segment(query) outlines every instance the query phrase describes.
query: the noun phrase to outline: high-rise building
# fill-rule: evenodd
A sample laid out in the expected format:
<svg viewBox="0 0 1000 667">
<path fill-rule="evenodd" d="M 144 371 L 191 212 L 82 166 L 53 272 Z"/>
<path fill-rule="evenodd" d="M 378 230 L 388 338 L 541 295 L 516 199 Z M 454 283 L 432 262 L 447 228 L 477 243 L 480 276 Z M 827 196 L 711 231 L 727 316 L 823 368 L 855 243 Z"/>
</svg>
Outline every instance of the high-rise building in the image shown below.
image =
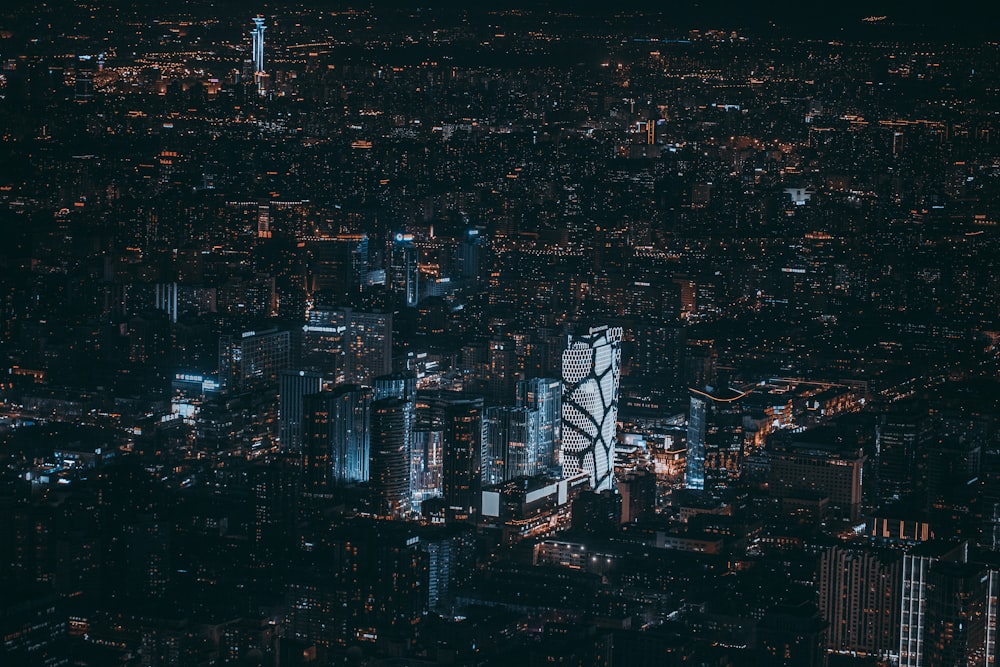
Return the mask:
<svg viewBox="0 0 1000 667">
<path fill-rule="evenodd" d="M 843 518 L 854 521 L 860 519 L 860 506 L 863 493 L 863 471 L 867 457 L 861 447 L 855 442 L 840 442 L 833 431 L 824 427 L 810 430 L 805 436 L 795 436 L 790 439 L 774 439 L 768 446 L 771 464 L 768 480 L 769 490 L 774 497 L 800 496 L 803 492 L 811 494 L 819 493 L 829 499 L 830 508 Z"/>
<path fill-rule="evenodd" d="M 444 448 L 444 433 L 440 424 L 428 424 L 419 418 L 422 416 L 418 414 L 411 442 L 411 497 L 414 505 L 419 506 L 426 498 L 441 497 Z"/>
<path fill-rule="evenodd" d="M 346 338 L 345 381 L 369 384 L 374 377 L 390 373 L 392 366 L 392 313 L 366 313 L 345 309 L 348 313 L 348 325 Z"/>
<path fill-rule="evenodd" d="M 861 547 L 833 546 L 822 554 L 818 576 L 820 613 L 827 625 L 826 648 L 830 651 L 887 657 L 898 649 L 899 637 L 902 561 L 898 552 L 873 550 Z"/>
<path fill-rule="evenodd" d="M 686 487 L 695 490 L 717 491 L 727 487 L 739 475 L 744 453 L 743 417 L 741 400 L 747 394 L 732 389 L 710 392 L 690 389 L 690 408 L 687 431 Z"/>
<path fill-rule="evenodd" d="M 504 406 L 486 408 L 483 419 L 482 481 L 486 486 L 508 481 L 516 477 L 535 475 L 538 470 L 538 459 L 539 411 Z"/>
<path fill-rule="evenodd" d="M 255 463 L 246 470 L 248 489 L 252 493 L 254 514 L 250 546 L 250 562 L 253 569 L 270 573 L 283 567 L 288 561 L 288 555 L 295 541 L 295 533 L 299 469 L 294 457 L 280 457 L 271 461 Z"/>
<path fill-rule="evenodd" d="M 265 19 L 259 16 L 252 19 L 254 26 L 251 32 L 252 40 L 252 57 L 255 75 L 264 73 L 264 33 L 267 27 L 264 25 Z"/>
<path fill-rule="evenodd" d="M 263 17 L 258 16 L 252 19 L 255 27 L 251 30 L 252 46 L 252 64 L 254 81 L 256 85 L 258 94 L 263 96 L 265 88 L 263 83 L 266 76 L 264 69 L 264 33 L 266 29 Z"/>
<path fill-rule="evenodd" d="M 304 414 L 304 405 L 303 398 L 308 395 L 319 393 L 323 386 L 323 375 L 317 372 L 300 370 L 285 370 L 280 373 L 279 398 L 279 442 L 283 451 L 297 453 L 301 451 L 302 441 L 302 426 Z"/>
<path fill-rule="evenodd" d="M 938 541 L 931 541 L 917 546 L 903 557 L 900 629 L 898 654 L 900 667 L 922 667 L 933 664 L 925 661 L 926 641 L 926 624 L 928 613 L 928 589 L 930 574 L 933 565 L 941 561 L 964 563 L 968 561 L 968 543 L 949 543 Z"/>
<path fill-rule="evenodd" d="M 416 387 L 417 379 L 415 374 L 411 372 L 403 372 L 377 376 L 371 381 L 375 400 L 392 397 L 414 402 L 416 395 Z"/>
<path fill-rule="evenodd" d="M 517 383 L 516 406 L 537 412 L 538 433 L 537 442 L 537 465 L 540 470 L 552 470 L 559 464 L 562 442 L 562 386 L 560 380 L 553 378 L 532 378 Z"/>
<path fill-rule="evenodd" d="M 471 526 L 456 524 L 450 526 L 434 526 L 421 532 L 420 546 L 427 553 L 429 576 L 428 587 L 429 609 L 446 613 L 451 612 L 452 597 L 459 585 L 468 583 L 475 571 L 475 532 Z"/>
<path fill-rule="evenodd" d="M 879 500 L 884 503 L 895 501 L 925 490 L 926 484 L 923 455 L 925 456 L 933 434 L 930 416 L 909 401 L 892 406 L 889 412 L 882 414 L 876 428 L 876 466 Z"/>
<path fill-rule="evenodd" d="M 378 516 L 392 518 L 403 518 L 410 510 L 410 454 L 414 415 L 413 403 L 399 398 L 384 398 L 371 403 L 370 474 L 369 478 L 372 496 L 373 510 Z"/>
<path fill-rule="evenodd" d="M 277 387 L 280 372 L 288 368 L 292 360 L 291 349 L 291 333 L 286 330 L 271 329 L 266 331 L 245 331 L 238 335 L 221 335 L 219 343 L 219 382 L 226 391 L 233 393 Z"/>
<path fill-rule="evenodd" d="M 306 489 L 314 493 L 326 493 L 334 486 L 369 480 L 369 470 L 371 389 L 357 385 L 340 385 L 331 390 L 303 396 L 304 414 L 302 439 L 303 443 L 303 467 Z"/>
<path fill-rule="evenodd" d="M 936 667 L 984 667 L 995 663 L 995 655 L 987 656 L 987 633 L 995 633 L 995 627 L 988 627 L 988 606 L 996 603 L 990 601 L 990 572 L 981 564 L 970 562 L 940 561 L 931 566 L 926 583 L 926 613 L 924 619 L 924 645 L 923 664 Z"/>
<path fill-rule="evenodd" d="M 562 436 L 563 440 L 562 459 L 564 474 L 570 477 L 582 471 L 590 475 L 592 487 L 595 491 L 614 488 L 613 471 L 623 329 L 619 327 L 600 326 L 591 328 L 585 333 L 570 336 L 562 358 Z"/>
<path fill-rule="evenodd" d="M 425 423 L 439 427 L 443 435 L 442 485 L 443 497 L 450 516 L 460 519 L 472 518 L 480 502 L 483 431 L 483 399 L 458 392 L 442 392 L 418 395 L 417 405 L 419 412 L 423 413 Z"/>
<path fill-rule="evenodd" d="M 621 523 L 628 523 L 652 518 L 655 513 L 656 505 L 656 481 L 654 472 L 650 469 L 636 468 L 623 475 L 617 482 L 617 487 L 622 502 Z"/>
<path fill-rule="evenodd" d="M 684 364 L 685 337 L 683 328 L 669 321 L 659 322 L 639 322 L 632 329 L 634 349 L 630 364 L 631 374 L 649 388 L 667 389 L 682 387 Z"/>
<path fill-rule="evenodd" d="M 309 259 L 309 285 L 315 299 L 330 302 L 337 302 L 354 297 L 365 283 L 368 273 L 369 251 L 368 237 L 364 234 L 339 234 L 334 236 L 315 236 L 303 238 Z"/>
<path fill-rule="evenodd" d="M 387 282 L 391 291 L 399 297 L 401 302 L 407 306 L 412 307 L 416 306 L 419 301 L 419 251 L 414 245 L 412 235 L 399 233 L 394 236 L 390 251 L 390 260 L 387 275 Z"/>
<path fill-rule="evenodd" d="M 330 377 L 340 378 L 344 382 L 368 384 L 376 377 L 390 372 L 392 365 L 392 313 L 366 313 L 347 308 L 316 307 L 309 310 L 307 322 L 303 329 L 304 362 L 322 371 Z"/>
<path fill-rule="evenodd" d="M 289 641 L 303 642 L 299 645 L 324 647 L 350 644 L 363 637 L 390 635 L 398 636 L 422 622 L 428 612 L 428 556 L 414 525 L 403 522 L 356 519 L 341 523 L 318 536 L 305 564 L 293 572 L 288 590 L 291 600 L 288 629 Z M 299 660 L 290 664 L 301 664 L 302 649 L 298 648 Z"/>
</svg>

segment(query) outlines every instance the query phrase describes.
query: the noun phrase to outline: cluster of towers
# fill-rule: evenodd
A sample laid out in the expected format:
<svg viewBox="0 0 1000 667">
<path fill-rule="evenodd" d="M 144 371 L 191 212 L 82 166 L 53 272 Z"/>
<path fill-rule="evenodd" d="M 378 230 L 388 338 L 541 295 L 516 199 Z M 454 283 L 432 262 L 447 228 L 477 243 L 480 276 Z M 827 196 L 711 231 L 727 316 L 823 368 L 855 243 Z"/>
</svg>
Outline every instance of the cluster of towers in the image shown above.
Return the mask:
<svg viewBox="0 0 1000 667">
<path fill-rule="evenodd" d="M 530 378 L 517 383 L 514 405 L 487 406 L 483 397 L 469 392 L 417 389 L 417 375 L 411 372 L 382 374 L 354 382 L 331 383 L 320 371 L 283 370 L 280 380 L 280 440 L 283 449 L 302 458 L 304 491 L 321 496 L 355 484 L 367 484 L 373 515 L 403 519 L 420 510 L 426 500 L 435 499 L 448 517 L 469 517 L 478 513 L 482 488 L 524 477 L 587 475 L 595 492 L 613 488 L 614 454 L 622 329 L 601 326 L 570 337 L 562 359 L 563 378 Z"/>
</svg>

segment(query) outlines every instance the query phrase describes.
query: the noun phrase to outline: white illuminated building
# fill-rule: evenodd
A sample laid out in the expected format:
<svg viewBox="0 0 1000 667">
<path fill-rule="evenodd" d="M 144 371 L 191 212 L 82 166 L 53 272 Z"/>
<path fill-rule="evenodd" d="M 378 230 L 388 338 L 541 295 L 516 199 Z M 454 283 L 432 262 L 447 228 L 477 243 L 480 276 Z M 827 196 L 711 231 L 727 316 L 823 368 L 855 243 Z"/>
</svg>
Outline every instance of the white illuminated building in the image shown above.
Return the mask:
<svg viewBox="0 0 1000 667">
<path fill-rule="evenodd" d="M 587 333 L 570 337 L 562 358 L 562 462 L 564 478 L 583 472 L 590 476 L 592 488 L 596 491 L 614 488 L 613 472 L 623 330 L 619 327 L 591 327 Z"/>
</svg>

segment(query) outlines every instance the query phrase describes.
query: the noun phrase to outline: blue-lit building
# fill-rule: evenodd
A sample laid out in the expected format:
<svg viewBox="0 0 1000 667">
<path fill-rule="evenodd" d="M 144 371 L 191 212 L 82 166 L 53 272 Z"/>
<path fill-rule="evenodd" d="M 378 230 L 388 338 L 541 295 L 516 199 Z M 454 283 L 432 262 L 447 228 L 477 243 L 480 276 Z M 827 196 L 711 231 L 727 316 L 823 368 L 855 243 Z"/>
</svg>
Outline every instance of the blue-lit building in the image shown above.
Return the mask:
<svg viewBox="0 0 1000 667">
<path fill-rule="evenodd" d="M 371 407 L 371 389 L 357 385 L 341 385 L 331 390 L 303 396 L 303 402 L 305 415 L 303 425 L 303 471 L 306 489 L 314 493 L 325 493 L 335 486 L 369 480 L 369 468 Z"/>
<path fill-rule="evenodd" d="M 280 373 L 279 386 L 279 439 L 282 450 L 297 453 L 301 451 L 302 441 L 302 428 L 304 413 L 304 396 L 318 393 L 322 390 L 324 378 L 322 374 L 314 371 L 296 370 L 285 370 Z"/>
<path fill-rule="evenodd" d="M 517 477 L 534 476 L 538 470 L 539 411 L 516 407 L 499 406 L 486 408 L 483 419 L 483 439 L 482 482 L 487 485 L 498 484 Z"/>
<path fill-rule="evenodd" d="M 397 295 L 406 306 L 412 307 L 416 306 L 420 298 L 419 275 L 419 253 L 413 242 L 413 235 L 399 233 L 394 236 L 391 248 L 390 264 L 388 274 L 388 284 L 392 292 Z"/>
<path fill-rule="evenodd" d="M 690 389 L 690 408 L 687 431 L 687 449 L 685 479 L 687 489 L 711 491 L 721 490 L 739 476 L 744 454 L 743 407 L 741 399 L 748 394 L 732 389 L 714 391 L 707 387 L 707 391 Z"/>
<path fill-rule="evenodd" d="M 259 16 L 252 19 L 255 28 L 251 31 L 252 43 L 252 57 L 255 75 L 264 73 L 264 33 L 267 27 L 264 25 L 265 19 Z"/>
<path fill-rule="evenodd" d="M 411 507 L 411 475 L 410 471 L 411 443 L 414 420 L 414 403 L 397 398 L 385 398 L 371 403 L 370 486 L 374 513 L 381 517 L 398 519 L 405 517 Z"/>
<path fill-rule="evenodd" d="M 516 406 L 537 412 L 537 464 L 540 471 L 555 470 L 559 464 L 562 439 L 562 385 L 559 379 L 542 377 L 525 380 L 517 383 Z"/>
</svg>

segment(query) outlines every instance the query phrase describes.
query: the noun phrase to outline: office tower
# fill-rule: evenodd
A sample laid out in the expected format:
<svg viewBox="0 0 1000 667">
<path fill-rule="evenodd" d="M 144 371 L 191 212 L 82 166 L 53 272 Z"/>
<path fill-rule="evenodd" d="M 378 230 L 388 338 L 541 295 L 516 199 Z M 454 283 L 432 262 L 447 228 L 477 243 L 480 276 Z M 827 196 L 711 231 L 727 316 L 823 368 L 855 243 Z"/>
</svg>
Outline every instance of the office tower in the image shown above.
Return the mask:
<svg viewBox="0 0 1000 667">
<path fill-rule="evenodd" d="M 968 542 L 950 543 L 934 541 L 921 544 L 905 554 L 903 560 L 900 629 L 898 654 L 900 667 L 929 667 L 933 664 L 925 660 L 926 642 L 926 622 L 929 614 L 928 603 L 928 590 L 931 569 L 937 563 L 943 561 L 966 563 L 968 559 Z"/>
<path fill-rule="evenodd" d="M 923 664 L 936 667 L 985 667 L 994 663 L 995 656 L 987 656 L 987 633 L 995 633 L 996 629 L 987 625 L 990 587 L 990 574 L 982 564 L 941 560 L 931 565 L 926 582 L 926 613 L 924 619 L 924 641 Z"/>
<path fill-rule="evenodd" d="M 412 402 L 396 398 L 385 398 L 372 402 L 371 407 L 370 466 L 370 483 L 372 498 L 373 512 L 380 517 L 403 518 L 410 510 L 410 453 L 414 414 Z"/>
<path fill-rule="evenodd" d="M 622 496 L 609 488 L 599 493 L 582 494 L 572 502 L 571 520 L 574 532 L 596 535 L 614 535 L 618 533 L 622 522 L 623 500 Z"/>
<path fill-rule="evenodd" d="M 441 429 L 444 447 L 442 465 L 442 488 L 444 501 L 450 516 L 457 519 L 466 519 L 473 516 L 480 502 L 483 430 L 483 399 L 456 392 L 442 392 L 418 395 L 417 407 L 425 422 Z"/>
<path fill-rule="evenodd" d="M 640 322 L 633 327 L 634 351 L 630 365 L 631 375 L 635 375 L 644 385 L 653 388 L 664 389 L 679 388 L 682 384 L 684 364 L 685 334 L 682 327 L 666 322 Z"/>
<path fill-rule="evenodd" d="M 904 401 L 890 407 L 889 411 L 881 416 L 876 428 L 876 466 L 879 502 L 891 502 L 918 493 L 922 494 L 926 487 L 926 474 L 924 458 L 933 435 L 932 423 L 926 409 L 922 410 L 911 401 Z"/>
<path fill-rule="evenodd" d="M 837 652 L 855 652 L 873 656 L 885 657 L 896 652 L 899 642 L 902 560 L 897 552 L 878 551 L 860 546 L 851 547 L 835 546 L 822 553 L 818 576 L 820 613 L 827 624 L 826 649 Z"/>
<path fill-rule="evenodd" d="M 486 486 L 508 481 L 516 477 L 535 475 L 538 470 L 538 456 L 539 412 L 521 408 L 504 407 L 486 407 L 483 419 L 482 481 Z"/>
<path fill-rule="evenodd" d="M 580 472 L 590 474 L 592 487 L 596 491 L 613 488 L 614 455 L 623 329 L 600 326 L 578 335 L 571 335 L 562 357 L 562 379 L 563 383 L 562 408 L 562 463 L 565 476 L 572 476 Z"/>
<path fill-rule="evenodd" d="M 367 481 L 369 477 L 370 441 L 370 409 L 372 401 L 372 393 L 370 388 L 357 385 L 341 385 L 331 390 L 329 400 L 332 409 L 331 413 L 334 418 L 331 431 L 331 445 L 333 469 L 333 479 L 335 484 Z"/>
<path fill-rule="evenodd" d="M 516 391 L 516 406 L 537 412 L 538 435 L 537 440 L 537 465 L 539 470 L 551 470 L 558 466 L 561 450 L 562 423 L 561 416 L 562 386 L 560 380 L 553 378 L 531 378 L 518 383 Z"/>
<path fill-rule="evenodd" d="M 248 488 L 253 499 L 254 515 L 250 545 L 250 563 L 252 568 L 261 572 L 260 576 L 265 577 L 271 576 L 288 562 L 288 555 L 295 542 L 295 530 L 297 515 L 299 479 L 299 469 L 293 457 L 280 457 L 274 460 L 255 463 L 246 471 Z"/>
<path fill-rule="evenodd" d="M 257 390 L 268 388 L 277 388 L 279 373 L 290 366 L 291 358 L 291 336 L 289 331 L 274 329 L 264 331 L 246 331 L 239 335 L 221 335 L 219 342 L 219 381 L 224 390 L 231 393 Z"/>
<path fill-rule="evenodd" d="M 75 646 L 69 645 L 67 614 L 58 595 L 42 587 L 34 586 L 22 581 L 5 583 L 0 595 L 0 634 L 3 638 L 3 664 L 12 666 L 45 665 L 55 667 L 63 667 L 71 664 Z"/>
<path fill-rule="evenodd" d="M 428 606 L 433 611 L 439 611 L 446 614 L 452 611 L 453 594 L 460 586 L 469 582 L 475 571 L 475 533 L 472 527 L 457 524 L 450 526 L 436 526 L 421 532 L 420 543 L 422 550 L 427 554 L 429 575 L 428 588 Z"/>
<path fill-rule="evenodd" d="M 464 239 L 457 246 L 455 260 L 456 273 L 458 278 L 469 283 L 477 283 L 479 280 L 483 240 L 479 229 L 468 229 Z"/>
<path fill-rule="evenodd" d="M 348 326 L 346 336 L 346 353 L 344 373 L 345 381 L 369 384 L 374 377 L 390 373 L 392 366 L 392 313 L 366 313 L 345 309 L 348 313 Z"/>
<path fill-rule="evenodd" d="M 302 475 L 304 492 L 312 494 L 329 494 L 333 488 L 333 474 L 332 451 L 330 440 L 331 422 L 330 406 L 326 396 L 320 393 L 303 396 L 302 453 Z"/>
<path fill-rule="evenodd" d="M 650 469 L 638 468 L 625 473 L 617 482 L 617 488 L 622 500 L 621 523 L 627 523 L 639 521 L 654 517 L 656 506 L 656 481 L 654 472 Z"/>
<path fill-rule="evenodd" d="M 259 16 L 252 19 L 255 28 L 251 31 L 252 41 L 252 57 L 255 75 L 264 73 L 264 34 L 266 27 L 264 24 L 265 19 Z"/>
<path fill-rule="evenodd" d="M 713 341 L 709 340 L 695 340 L 687 341 L 684 350 L 684 361 L 683 376 L 684 384 L 689 387 L 704 387 L 716 384 L 718 354 Z"/>
<path fill-rule="evenodd" d="M 390 260 L 387 275 L 387 282 L 391 291 L 399 298 L 400 302 L 410 307 L 416 306 L 419 301 L 419 250 L 414 246 L 412 235 L 399 233 L 394 236 L 390 251 Z"/>
<path fill-rule="evenodd" d="M 399 636 L 422 622 L 428 611 L 428 558 L 412 525 L 400 522 L 356 519 L 340 523 L 312 538 L 315 544 L 303 560 L 306 565 L 292 573 L 289 589 L 289 639 L 304 642 L 298 646 L 344 646 L 355 642 L 361 637 L 379 635 Z M 297 658 L 290 664 L 302 664 L 300 647 Z"/>
<path fill-rule="evenodd" d="M 303 468 L 307 490 L 316 493 L 327 493 L 335 486 L 368 480 L 369 469 L 371 389 L 357 385 L 339 385 L 331 390 L 308 395 L 303 398 L 304 411 L 303 430 Z"/>
<path fill-rule="evenodd" d="M 442 481 L 444 446 L 444 434 L 440 424 L 429 424 L 422 420 L 418 414 L 411 442 L 411 495 L 413 504 L 419 506 L 425 499 L 442 496 Z"/>
<path fill-rule="evenodd" d="M 317 372 L 300 370 L 285 370 L 280 373 L 279 396 L 279 436 L 280 446 L 283 451 L 297 453 L 301 452 L 302 440 L 302 428 L 304 413 L 304 397 L 321 391 L 323 384 L 323 375 Z"/>
<path fill-rule="evenodd" d="M 175 281 L 171 283 L 157 283 L 155 286 L 155 308 L 165 311 L 168 315 L 171 323 L 176 323 L 178 314 L 178 285 Z"/>
<path fill-rule="evenodd" d="M 790 438 L 776 438 L 769 444 L 771 468 L 767 478 L 770 491 L 773 496 L 783 498 L 792 496 L 801 498 L 803 493 L 828 498 L 832 510 L 842 518 L 857 522 L 860 517 L 860 506 L 863 493 L 863 470 L 867 457 L 857 443 L 841 443 L 829 428 L 816 428 L 803 435 Z"/>
<path fill-rule="evenodd" d="M 502 339 L 493 339 L 486 344 L 486 363 L 479 366 L 478 386 L 475 391 L 484 395 L 489 402 L 497 404 L 508 404 L 514 392 L 517 373 L 515 351 L 515 345 L 513 341 Z"/>
<path fill-rule="evenodd" d="M 712 393 L 690 389 L 690 406 L 687 433 L 686 485 L 690 490 L 721 491 L 739 476 L 744 454 L 743 407 L 741 400 L 746 394 L 730 388 Z"/>
<path fill-rule="evenodd" d="M 347 318 L 343 309 L 318 306 L 309 309 L 306 314 L 306 323 L 303 327 L 302 344 L 302 363 L 323 373 L 326 377 L 334 379 L 343 377 L 345 361 L 345 337 L 347 330 Z"/>
<path fill-rule="evenodd" d="M 339 234 L 335 236 L 314 236 L 303 239 L 308 256 L 309 285 L 315 301 L 337 302 L 352 298 L 359 293 L 365 282 L 368 271 L 369 249 L 368 237 L 364 234 Z"/>
<path fill-rule="evenodd" d="M 414 372 L 402 372 L 378 376 L 372 380 L 374 401 L 392 397 L 409 402 L 414 413 L 412 420 L 414 425 L 410 442 L 410 485 L 411 505 L 416 508 L 427 498 L 440 495 L 441 465 L 441 458 L 443 450 L 443 435 L 440 429 L 429 429 L 420 423 L 415 406 L 417 378 Z"/>
<path fill-rule="evenodd" d="M 303 328 L 303 362 L 315 367 L 331 377 L 341 378 L 345 382 L 368 384 L 374 377 L 389 373 L 392 365 L 392 315 L 388 313 L 366 313 L 347 308 L 316 307 L 309 310 L 306 324 Z"/>
<path fill-rule="evenodd" d="M 393 397 L 409 401 L 415 401 L 417 380 L 415 373 L 409 372 L 402 372 L 377 376 L 372 380 L 373 396 L 374 400 Z"/>
</svg>

